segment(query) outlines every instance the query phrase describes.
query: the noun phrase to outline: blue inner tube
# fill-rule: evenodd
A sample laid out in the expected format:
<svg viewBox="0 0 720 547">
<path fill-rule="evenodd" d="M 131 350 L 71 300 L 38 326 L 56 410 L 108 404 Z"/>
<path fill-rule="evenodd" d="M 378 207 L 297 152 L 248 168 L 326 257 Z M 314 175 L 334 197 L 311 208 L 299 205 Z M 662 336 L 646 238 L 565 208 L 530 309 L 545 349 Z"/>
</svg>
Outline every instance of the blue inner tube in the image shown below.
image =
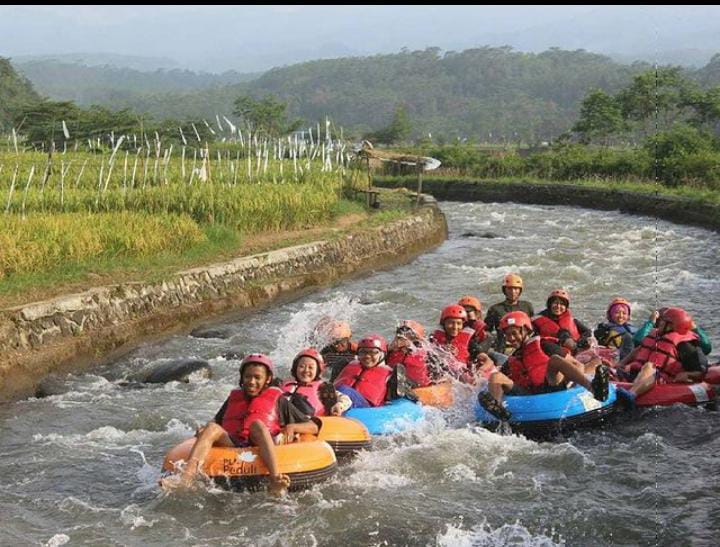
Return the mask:
<svg viewBox="0 0 720 547">
<path fill-rule="evenodd" d="M 579 427 L 594 425 L 601 422 L 615 410 L 617 397 L 615 385 L 610 384 L 608 398 L 602 402 L 595 399 L 592 393 L 581 386 L 575 386 L 566 390 L 543 394 L 522 396 L 505 396 L 506 408 L 513 414 L 509 424 L 513 431 L 536 436 L 543 436 L 566 432 Z M 500 422 L 480 405 L 476 402 L 475 413 L 478 420 L 491 427 L 497 427 Z"/>
<path fill-rule="evenodd" d="M 410 425 L 424 419 L 425 412 L 422 406 L 406 399 L 398 399 L 387 403 L 380 407 L 358 408 L 352 408 L 344 414 L 347 417 L 358 419 L 366 426 L 371 435 L 393 434 L 408 429 Z"/>
</svg>

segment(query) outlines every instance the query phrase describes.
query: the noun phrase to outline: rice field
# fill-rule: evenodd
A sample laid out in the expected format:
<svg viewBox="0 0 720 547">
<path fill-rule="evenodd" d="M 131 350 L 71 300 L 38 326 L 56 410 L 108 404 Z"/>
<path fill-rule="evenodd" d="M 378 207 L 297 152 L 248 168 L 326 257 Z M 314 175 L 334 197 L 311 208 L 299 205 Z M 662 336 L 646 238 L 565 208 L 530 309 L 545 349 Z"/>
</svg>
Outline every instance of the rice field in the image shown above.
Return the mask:
<svg viewBox="0 0 720 547">
<path fill-rule="evenodd" d="M 32 272 L 101 256 L 133 257 L 156 253 L 166 249 L 181 252 L 203 240 L 203 226 L 221 225 L 244 235 L 265 232 L 278 232 L 312 226 L 331 220 L 341 198 L 343 186 L 358 178 L 344 144 L 328 139 L 308 142 L 297 137 L 271 140 L 249 135 L 213 145 L 163 144 L 158 135 L 153 141 L 113 135 L 103 141 L 57 145 L 48 150 L 23 149 L 12 135 L 0 150 L 0 279 L 25 272 Z"/>
</svg>

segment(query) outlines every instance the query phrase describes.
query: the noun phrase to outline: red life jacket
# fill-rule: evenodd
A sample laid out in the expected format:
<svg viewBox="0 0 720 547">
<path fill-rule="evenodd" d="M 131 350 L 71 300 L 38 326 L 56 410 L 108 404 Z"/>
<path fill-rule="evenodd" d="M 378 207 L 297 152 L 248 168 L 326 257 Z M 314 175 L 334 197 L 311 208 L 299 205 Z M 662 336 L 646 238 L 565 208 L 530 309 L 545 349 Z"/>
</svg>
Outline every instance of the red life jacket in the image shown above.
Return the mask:
<svg viewBox="0 0 720 547">
<path fill-rule="evenodd" d="M 514 383 L 526 389 L 532 390 L 543 387 L 546 382 L 546 376 L 550 357 L 543 350 L 541 346 L 541 337 L 535 336 L 525 342 L 524 345 L 511 355 L 508 360 L 510 372 L 509 376 Z"/>
<path fill-rule="evenodd" d="M 448 337 L 444 330 L 439 329 L 433 332 L 432 337 L 436 344 L 450 349 L 457 360 L 467 365 L 470 361 L 469 346 L 470 340 L 476 331 L 469 327 L 464 327 L 461 332 L 448 343 Z"/>
<path fill-rule="evenodd" d="M 410 352 L 400 349 L 389 353 L 386 359 L 387 365 L 394 369 L 399 364 L 405 365 L 407 378 L 416 383 L 420 388 L 430 384 L 430 379 L 425 359 L 425 351 L 418 349 Z"/>
<path fill-rule="evenodd" d="M 678 345 L 683 342 L 698 341 L 699 337 L 692 331 L 682 334 L 671 332 L 658 336 L 655 328 L 642 340 L 634 359 L 626 366 L 631 372 L 638 372 L 646 362 L 651 361 L 661 373 L 661 379 L 666 382 L 672 382 L 672 378 L 684 370 L 678 354 Z"/>
<path fill-rule="evenodd" d="M 568 309 L 555 320 L 545 315 L 540 315 L 533 319 L 533 324 L 538 334 L 544 338 L 557 338 L 560 330 L 564 330 L 568 331 L 572 339 L 576 342 L 580 340 L 581 335 L 577 328 L 575 321 L 569 309 Z"/>
<path fill-rule="evenodd" d="M 393 370 L 385 364 L 381 364 L 368 368 L 363 367 L 359 361 L 355 360 L 345 366 L 339 376 L 335 381 L 335 386 L 346 385 L 351 387 L 360 393 L 373 406 L 381 406 L 384 402 L 387 392 L 387 382 Z"/>
<path fill-rule="evenodd" d="M 248 442 L 251 423 L 259 420 L 267 426 L 271 436 L 277 435 L 281 429 L 277 407 L 277 401 L 282 395 L 282 390 L 276 387 L 269 387 L 253 398 L 248 398 L 243 390 L 239 388 L 231 391 L 221 425 L 233 440 L 235 442 Z"/>
<path fill-rule="evenodd" d="M 318 392 L 318 388 L 323 382 L 320 380 L 315 380 L 309 384 L 301 385 L 294 378 L 285 382 L 282 386 L 282 390 L 287 393 L 297 393 L 304 396 L 315 410 L 314 416 L 322 416 L 326 415 L 324 406 L 320 400 Z"/>
</svg>

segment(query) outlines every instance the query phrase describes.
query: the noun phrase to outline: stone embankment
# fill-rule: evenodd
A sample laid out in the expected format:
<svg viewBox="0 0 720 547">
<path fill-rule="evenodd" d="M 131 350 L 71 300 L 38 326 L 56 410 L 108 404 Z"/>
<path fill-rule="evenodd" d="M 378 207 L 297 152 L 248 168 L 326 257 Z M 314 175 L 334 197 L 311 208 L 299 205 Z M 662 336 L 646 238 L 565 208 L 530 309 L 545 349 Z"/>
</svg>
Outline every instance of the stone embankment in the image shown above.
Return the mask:
<svg viewBox="0 0 720 547">
<path fill-rule="evenodd" d="M 36 385 L 48 374 L 69 371 L 78 372 L 129 349 L 151 336 L 184 330 L 201 320 L 258 307 L 278 299 L 287 299 L 353 275 L 402 263 L 443 242 L 447 236 L 446 218 L 428 195 L 423 206 L 410 216 L 379 227 L 360 230 L 329 240 L 319 241 L 241 258 L 225 263 L 183 271 L 159 283 L 130 283 L 94 288 L 84 292 L 0 311 L 0 400 L 13 400 L 32 394 Z"/>
<path fill-rule="evenodd" d="M 423 191 L 432 194 L 436 199 L 459 201 L 508 202 L 547 205 L 568 205 L 603 210 L 618 210 L 624 213 L 645 215 L 683 224 L 698 226 L 720 232 L 720 207 L 681 197 L 658 195 L 620 190 L 597 188 L 577 185 L 515 182 L 510 183 L 490 181 L 435 179 L 428 177 L 423 184 Z M 378 177 L 373 181 L 376 186 L 390 188 L 406 187 L 410 189 L 416 188 L 417 183 L 414 177 L 402 178 L 387 178 Z"/>
</svg>

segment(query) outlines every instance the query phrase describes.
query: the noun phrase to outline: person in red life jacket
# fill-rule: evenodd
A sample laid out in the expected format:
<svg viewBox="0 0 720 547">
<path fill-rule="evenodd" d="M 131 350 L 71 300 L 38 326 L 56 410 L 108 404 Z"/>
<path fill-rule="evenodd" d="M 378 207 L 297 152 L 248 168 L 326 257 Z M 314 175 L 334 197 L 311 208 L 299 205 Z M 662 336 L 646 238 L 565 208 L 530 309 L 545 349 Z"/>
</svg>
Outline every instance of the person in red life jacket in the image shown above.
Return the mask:
<svg viewBox="0 0 720 547">
<path fill-rule="evenodd" d="M 582 349 L 590 347 L 589 339 L 592 335 L 591 330 L 585 325 L 574 317 L 569 309 L 570 303 L 569 293 L 564 289 L 556 289 L 551 292 L 546 302 L 546 307 L 532 322 L 536 332 L 540 337 L 556 341 L 570 354 L 575 354 L 578 348 Z"/>
<path fill-rule="evenodd" d="M 383 405 L 388 394 L 388 383 L 393 371 L 385 362 L 388 349 L 387 342 L 381 335 L 371 334 L 362 339 L 358 344 L 358 359 L 350 363 L 343 368 L 335 382 L 336 389 L 350 398 L 353 407 L 358 408 L 374 407 Z"/>
<path fill-rule="evenodd" d="M 357 344 L 351 341 L 352 334 L 349 322 L 336 320 L 329 318 L 322 318 L 315 329 L 322 346 L 321 353 L 330 371 L 330 381 L 334 382 L 337 377 L 345 366 L 356 358 L 357 348 Z"/>
<path fill-rule="evenodd" d="M 332 385 L 324 382 L 320 379 L 325 367 L 325 363 L 321 354 L 315 348 L 304 348 L 293 359 L 291 370 L 292 379 L 288 380 L 282 385 L 282 389 L 291 395 L 291 401 L 302 410 L 312 410 L 306 414 L 318 416 L 332 415 L 340 416 L 350 408 L 352 403 L 348 397 L 336 391 Z M 332 393 L 328 395 L 328 388 Z"/>
<path fill-rule="evenodd" d="M 454 358 L 455 363 L 445 363 L 450 369 L 451 373 L 468 383 L 472 383 L 472 372 L 470 368 L 470 342 L 475 333 L 474 329 L 464 326 L 467 319 L 467 313 L 461 305 L 453 304 L 442 309 L 439 323 L 443 328 L 435 330 L 431 337 L 431 342 L 451 353 Z"/>
<path fill-rule="evenodd" d="M 682 308 L 671 307 L 661 309 L 656 326 L 628 356 L 619 363 L 616 371 L 620 379 L 634 382 L 628 391 L 618 389 L 619 394 L 627 399 L 630 404 L 634 403 L 635 398 L 650 390 L 655 383 L 693 383 L 701 380 L 708 369 L 708 361 L 700 346 L 699 336 L 692 330 L 694 324 L 691 316 Z"/>
<path fill-rule="evenodd" d="M 507 355 L 514 351 L 511 345 L 507 344 L 504 339 L 502 330 L 498 327 L 502 317 L 508 313 L 515 311 L 522 311 L 530 317 L 534 316 L 534 309 L 531 303 L 520 299 L 524 286 L 522 278 L 518 274 L 510 273 L 503 278 L 502 291 L 505 296 L 505 300 L 490 307 L 485 317 L 486 329 L 487 332 L 496 332 L 497 338 L 495 344 L 495 349 L 499 352 Z"/>
<path fill-rule="evenodd" d="M 405 377 L 416 387 L 425 387 L 432 383 L 431 372 L 428 366 L 428 355 L 421 342 L 425 337 L 425 328 L 419 323 L 412 320 L 404 320 L 396 330 L 396 335 L 390 345 L 386 361 L 391 368 L 395 369 L 400 365 L 404 366 Z"/>
<path fill-rule="evenodd" d="M 481 391 L 478 396 L 479 403 L 489 412 L 502 420 L 509 420 L 512 416 L 502 404 L 504 394 L 521 395 L 530 395 L 563 390 L 567 388 L 567 383 L 571 381 L 590 390 L 598 401 L 605 401 L 608 395 L 609 368 L 603 364 L 597 366 L 592 382 L 585 377 L 586 370 L 577 362 L 564 357 L 562 348 L 558 345 L 534 335 L 532 323 L 528 315 L 523 312 L 517 311 L 506 314 L 500 321 L 499 328 L 502 329 L 507 340 L 515 349 L 511 355 L 505 368 L 506 372 L 495 372 L 490 376 L 488 391 Z M 490 360 L 483 356 L 482 360 Z"/>
<path fill-rule="evenodd" d="M 185 468 L 180 476 L 169 477 L 161 481 L 161 487 L 190 486 L 199 471 L 204 460 L 213 446 L 229 447 L 256 446 L 260 448 L 260 456 L 270 472 L 269 481 L 269 489 L 272 494 L 279 495 L 286 491 L 290 483 L 289 476 L 280 473 L 274 447 L 273 437 L 281 432 L 290 443 L 300 433 L 317 434 L 319 430 L 317 423 L 308 418 L 305 422 L 282 424 L 283 411 L 280 404 L 284 399 L 282 389 L 270 386 L 273 379 L 273 366 L 271 360 L 265 354 L 250 354 L 242 360 L 240 368 L 240 388 L 233 390 L 216 415 L 214 419 L 198 432 L 196 442 L 191 451 Z"/>
</svg>

